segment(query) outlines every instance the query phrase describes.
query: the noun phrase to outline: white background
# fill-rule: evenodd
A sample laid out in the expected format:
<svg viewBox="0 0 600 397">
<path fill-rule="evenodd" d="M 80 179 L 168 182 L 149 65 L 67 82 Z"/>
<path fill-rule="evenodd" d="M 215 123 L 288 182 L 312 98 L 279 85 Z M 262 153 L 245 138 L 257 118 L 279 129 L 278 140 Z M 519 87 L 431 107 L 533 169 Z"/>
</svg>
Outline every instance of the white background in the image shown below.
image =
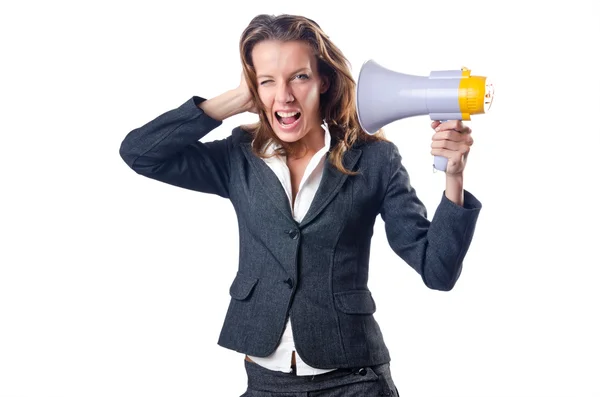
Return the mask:
<svg viewBox="0 0 600 397">
<path fill-rule="evenodd" d="M 237 51 L 239 34 L 256 13 L 300 13 L 315 19 L 349 58 L 356 77 L 363 61 L 372 58 L 387 67 L 407 74 L 426 75 L 431 71 L 469 67 L 474 75 L 488 76 L 497 88 L 491 111 L 470 121 L 475 141 L 465 175 L 465 187 L 484 203 L 461 278 L 452 292 L 428 291 L 416 273 L 390 250 L 379 218 L 373 242 L 370 285 L 377 303 L 377 317 L 391 352 L 393 376 L 403 397 L 600 396 L 600 270 L 598 221 L 599 69 L 600 8 L 597 1 L 367 1 L 353 4 L 306 0 L 299 2 L 107 1 L 5 2 L 0 9 L 1 56 L 0 117 L 1 232 L 0 255 L 0 397 L 240 396 L 246 381 L 242 357 L 215 344 L 229 300 L 228 289 L 237 268 L 237 231 L 234 211 L 227 200 L 177 188 L 136 175 L 118 156 L 119 145 L 128 132 L 196 95 L 211 97 L 237 85 L 241 68 Z M 431 172 L 429 119 L 425 116 L 396 121 L 386 127 L 388 137 L 398 144 L 413 184 L 432 215 L 444 189 L 444 174 Z M 240 115 L 228 120 L 205 139 L 225 137 L 235 125 L 254 119 L 253 115 Z"/>
</svg>

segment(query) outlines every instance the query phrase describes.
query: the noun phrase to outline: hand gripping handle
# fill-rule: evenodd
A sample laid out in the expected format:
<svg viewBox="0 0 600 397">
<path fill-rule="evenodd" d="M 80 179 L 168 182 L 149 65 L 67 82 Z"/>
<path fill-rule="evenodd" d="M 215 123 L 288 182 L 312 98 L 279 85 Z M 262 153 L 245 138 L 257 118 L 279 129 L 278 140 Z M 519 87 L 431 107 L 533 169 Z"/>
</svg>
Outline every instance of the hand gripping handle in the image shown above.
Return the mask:
<svg viewBox="0 0 600 397">
<path fill-rule="evenodd" d="M 447 168 L 448 159 L 446 157 L 440 156 L 434 156 L 434 169 L 445 172 Z M 447 121 L 448 120 L 440 120 L 440 123 Z"/>
</svg>

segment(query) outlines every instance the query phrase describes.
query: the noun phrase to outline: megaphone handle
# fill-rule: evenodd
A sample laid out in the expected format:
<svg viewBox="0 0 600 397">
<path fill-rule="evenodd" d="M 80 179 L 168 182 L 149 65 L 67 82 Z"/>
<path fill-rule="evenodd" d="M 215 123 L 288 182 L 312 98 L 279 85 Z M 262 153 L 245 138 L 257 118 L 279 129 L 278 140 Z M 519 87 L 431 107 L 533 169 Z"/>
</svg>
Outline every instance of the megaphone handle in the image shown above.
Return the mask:
<svg viewBox="0 0 600 397">
<path fill-rule="evenodd" d="M 434 168 L 440 171 L 446 171 L 448 160 L 446 157 L 440 156 L 434 156 Z"/>
<path fill-rule="evenodd" d="M 440 156 L 434 156 L 434 169 L 445 172 L 447 168 L 448 159 L 446 157 Z M 447 121 L 448 120 L 440 120 L 440 123 Z"/>
</svg>

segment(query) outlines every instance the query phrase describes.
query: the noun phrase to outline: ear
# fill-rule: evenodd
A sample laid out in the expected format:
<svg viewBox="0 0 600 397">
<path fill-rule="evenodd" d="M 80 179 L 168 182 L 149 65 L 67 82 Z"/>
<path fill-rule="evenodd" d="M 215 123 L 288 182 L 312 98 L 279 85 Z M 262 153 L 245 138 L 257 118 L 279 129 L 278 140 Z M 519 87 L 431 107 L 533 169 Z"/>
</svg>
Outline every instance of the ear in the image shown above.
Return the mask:
<svg viewBox="0 0 600 397">
<path fill-rule="evenodd" d="M 324 94 L 329 89 L 330 85 L 330 81 L 328 77 L 327 76 L 323 76 L 322 75 L 321 80 L 320 94 Z"/>
</svg>

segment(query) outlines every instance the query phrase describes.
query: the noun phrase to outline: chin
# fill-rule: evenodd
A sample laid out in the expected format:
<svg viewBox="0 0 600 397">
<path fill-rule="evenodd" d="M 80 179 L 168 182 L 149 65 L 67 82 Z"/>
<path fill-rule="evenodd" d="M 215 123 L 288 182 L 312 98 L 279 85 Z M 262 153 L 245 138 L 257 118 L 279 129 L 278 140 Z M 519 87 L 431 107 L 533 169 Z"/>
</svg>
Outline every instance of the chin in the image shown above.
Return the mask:
<svg viewBox="0 0 600 397">
<path fill-rule="evenodd" d="M 275 133 L 280 140 L 287 143 L 293 143 L 299 141 L 303 136 L 303 134 L 282 133 L 276 130 L 275 129 Z"/>
</svg>

